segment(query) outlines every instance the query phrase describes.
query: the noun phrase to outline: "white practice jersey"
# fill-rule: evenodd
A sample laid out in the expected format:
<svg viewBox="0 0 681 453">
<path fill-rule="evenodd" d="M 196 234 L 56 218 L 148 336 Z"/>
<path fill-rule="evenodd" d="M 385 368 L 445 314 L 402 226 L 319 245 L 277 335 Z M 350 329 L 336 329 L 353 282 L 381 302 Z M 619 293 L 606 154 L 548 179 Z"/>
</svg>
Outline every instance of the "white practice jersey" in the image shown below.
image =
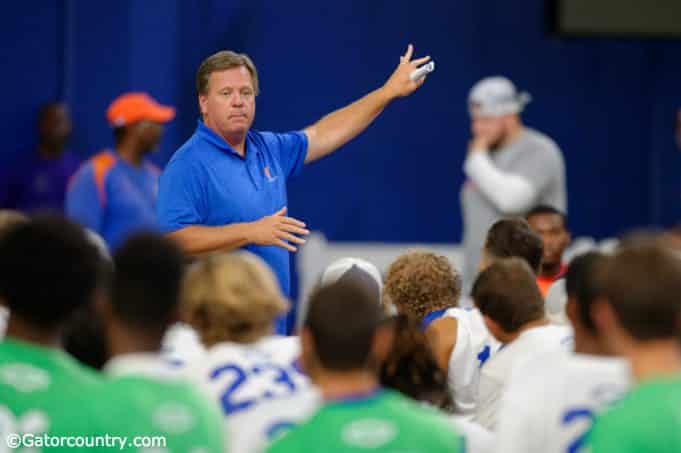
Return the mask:
<svg viewBox="0 0 681 453">
<path fill-rule="evenodd" d="M 298 368 L 297 363 L 300 353 L 299 337 L 270 336 L 252 344 L 220 343 L 208 348 L 200 359 L 185 366 L 192 379 L 196 381 L 200 389 L 221 406 L 231 451 L 244 452 L 251 448 L 257 448 L 282 429 L 308 416 L 316 397 L 308 379 Z M 277 401 L 282 401 L 277 405 L 270 404 Z"/>
<path fill-rule="evenodd" d="M 235 420 L 234 429 L 230 429 L 229 436 L 230 452 L 251 453 L 264 453 L 272 442 L 280 438 L 298 425 L 303 423 L 313 416 L 321 406 L 323 402 L 322 396 L 315 388 L 309 387 L 292 396 L 263 402 L 256 410 L 243 412 Z"/>
<path fill-rule="evenodd" d="M 192 362 L 196 360 L 204 354 L 205 350 L 198 333 L 188 324 L 178 322 L 171 326 L 166 332 L 163 339 L 161 352 L 164 359 L 178 366 L 181 366 L 188 362 Z"/>
<path fill-rule="evenodd" d="M 495 443 L 493 433 L 477 424 L 472 422 L 461 416 L 451 416 L 450 418 L 458 433 L 463 437 L 465 446 L 464 451 L 467 453 L 489 453 L 493 452 Z"/>
<path fill-rule="evenodd" d="M 4 307 L 0 306 L 0 342 L 4 339 L 9 318 L 9 310 Z"/>
<path fill-rule="evenodd" d="M 547 353 L 551 351 L 558 353 L 571 350 L 573 345 L 573 333 L 571 327 L 551 325 L 546 325 L 526 330 L 516 339 L 510 343 L 503 345 L 490 360 L 486 362 L 481 369 L 476 410 L 473 420 L 489 430 L 495 430 L 501 396 L 504 392 L 512 371 L 517 366 L 522 366 L 528 361 L 539 354 Z"/>
<path fill-rule="evenodd" d="M 474 412 L 477 399 L 480 370 L 483 364 L 499 349 L 500 343 L 490 334 L 478 309 L 474 308 L 467 309 L 453 308 L 446 311 L 443 317 L 451 317 L 457 319 L 457 334 L 456 343 L 449 360 L 448 379 L 448 386 L 456 405 L 457 413 L 470 414 Z"/>
<path fill-rule="evenodd" d="M 625 360 L 572 353 L 542 355 L 521 367 L 514 369 L 502 400 L 499 416 L 496 451 L 507 453 L 574 453 L 580 451 L 586 434 L 596 416 L 624 395 L 629 386 L 629 370 Z"/>
</svg>

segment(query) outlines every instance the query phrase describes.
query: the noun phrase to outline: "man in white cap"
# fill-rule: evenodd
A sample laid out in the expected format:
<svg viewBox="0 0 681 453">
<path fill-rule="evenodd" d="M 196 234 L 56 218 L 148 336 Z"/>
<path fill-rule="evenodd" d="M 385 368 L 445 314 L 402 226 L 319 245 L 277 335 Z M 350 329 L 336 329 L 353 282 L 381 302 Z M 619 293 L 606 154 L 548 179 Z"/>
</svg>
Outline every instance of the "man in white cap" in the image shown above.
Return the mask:
<svg viewBox="0 0 681 453">
<path fill-rule="evenodd" d="M 474 85 L 470 92 L 468 100 L 472 135 L 463 169 L 467 179 L 461 191 L 461 205 L 464 224 L 463 244 L 465 253 L 464 286 L 468 291 L 477 271 L 481 249 L 486 233 L 491 225 L 501 218 L 514 215 L 522 215 L 537 204 L 548 204 L 566 213 L 566 190 L 564 161 L 560 150 L 554 141 L 545 135 L 523 125 L 520 114 L 531 98 L 526 92 L 518 93 L 512 82 L 506 78 L 497 76 L 483 79 Z"/>
</svg>

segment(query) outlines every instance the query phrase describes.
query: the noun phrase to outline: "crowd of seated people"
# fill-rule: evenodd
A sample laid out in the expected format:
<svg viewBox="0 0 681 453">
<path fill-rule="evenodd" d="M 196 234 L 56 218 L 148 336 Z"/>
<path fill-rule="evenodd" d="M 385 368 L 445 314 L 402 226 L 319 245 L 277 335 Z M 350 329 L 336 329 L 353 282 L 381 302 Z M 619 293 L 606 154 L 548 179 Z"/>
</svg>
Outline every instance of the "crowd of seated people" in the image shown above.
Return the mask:
<svg viewBox="0 0 681 453">
<path fill-rule="evenodd" d="M 0 306 L 3 310 L 0 346 L 0 436 L 21 436 L 22 446 L 33 451 L 104 450 L 114 449 L 144 452 L 360 452 L 681 452 L 681 253 L 676 242 L 663 235 L 648 234 L 622 240 L 614 253 L 588 252 L 565 264 L 560 256 L 569 237 L 561 214 L 541 207 L 524 218 L 501 219 L 488 230 L 478 274 L 471 292 L 472 306 L 463 303 L 461 270 L 432 250 L 408 250 L 394 261 L 384 276 L 368 261 L 347 257 L 320 270 L 319 284 L 303 306 L 302 321 L 294 336 L 275 336 L 273 323 L 292 304 L 284 296 L 271 269 L 259 258 L 245 251 L 188 258 L 175 243 L 154 232 L 131 235 L 111 256 L 81 227 L 61 217 L 0 214 Z M 548 317 L 541 283 L 561 279 L 566 297 L 562 323 Z M 557 237 L 549 254 L 545 248 L 551 234 Z"/>
</svg>

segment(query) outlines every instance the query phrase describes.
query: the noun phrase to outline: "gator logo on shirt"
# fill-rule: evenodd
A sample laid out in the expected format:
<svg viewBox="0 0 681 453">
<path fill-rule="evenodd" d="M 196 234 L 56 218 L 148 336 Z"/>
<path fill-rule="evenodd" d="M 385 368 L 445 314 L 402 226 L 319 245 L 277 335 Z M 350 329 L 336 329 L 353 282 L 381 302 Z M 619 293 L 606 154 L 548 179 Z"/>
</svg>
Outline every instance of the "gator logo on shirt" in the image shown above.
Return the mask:
<svg viewBox="0 0 681 453">
<path fill-rule="evenodd" d="M 18 391 L 24 393 L 28 393 L 46 389 L 50 385 L 51 381 L 49 373 L 44 370 L 27 364 L 19 363 L 11 363 L 0 368 L 0 383 L 13 387 Z"/>
<path fill-rule="evenodd" d="M 268 181 L 268 182 L 272 182 L 276 180 L 277 178 L 277 176 L 272 177 L 269 166 L 265 166 L 267 167 L 264 167 L 264 173 Z"/>
<path fill-rule="evenodd" d="M 189 408 L 184 404 L 176 402 L 168 402 L 159 406 L 153 414 L 153 422 L 157 427 L 166 432 L 172 434 L 182 434 L 191 430 L 196 425 L 196 419 Z"/>
<path fill-rule="evenodd" d="M 343 442 L 349 445 L 365 448 L 378 448 L 392 441 L 398 435 L 398 428 L 392 423 L 386 420 L 374 419 L 361 419 L 352 422 L 345 426 L 342 433 Z"/>
</svg>

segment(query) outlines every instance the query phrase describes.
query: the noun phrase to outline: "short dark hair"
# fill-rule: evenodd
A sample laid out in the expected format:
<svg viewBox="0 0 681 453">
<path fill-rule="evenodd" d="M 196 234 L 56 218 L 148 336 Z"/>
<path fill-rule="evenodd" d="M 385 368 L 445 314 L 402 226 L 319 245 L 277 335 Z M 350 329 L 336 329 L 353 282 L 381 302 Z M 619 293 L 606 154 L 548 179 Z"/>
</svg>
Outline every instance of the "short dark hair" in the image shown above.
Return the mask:
<svg viewBox="0 0 681 453">
<path fill-rule="evenodd" d="M 104 366 L 109 358 L 108 348 L 106 342 L 105 325 L 101 315 L 94 305 L 87 305 L 79 308 L 70 318 L 64 329 L 62 340 L 62 344 L 65 351 L 81 363 L 97 370 L 101 370 Z"/>
<path fill-rule="evenodd" d="M 536 277 L 525 261 L 519 258 L 509 258 L 499 260 L 480 273 L 473 286 L 472 295 L 476 305 L 482 314 L 495 321 L 505 332 L 512 333 L 516 332 L 527 323 L 541 319 L 544 315 L 544 302 L 536 282 Z"/>
<path fill-rule="evenodd" d="M 574 258 L 570 263 L 565 278 L 565 287 L 568 297 L 574 299 L 576 303 L 580 320 L 586 328 L 593 332 L 595 331 L 595 326 L 591 314 L 592 303 L 602 292 L 602 285 L 599 278 L 599 268 L 607 257 L 598 251 L 591 251 Z"/>
<path fill-rule="evenodd" d="M 98 250 L 89 241 L 84 230 L 76 224 L 58 216 L 43 216 L 34 217 L 30 222 L 16 225 L 5 232 L 0 239 L 0 298 L 4 299 L 12 314 L 37 327 L 50 329 L 61 326 L 79 307 L 92 303 L 95 290 L 99 284 L 103 265 Z"/>
<path fill-rule="evenodd" d="M 370 365 L 370 355 L 375 333 L 383 317 L 383 311 L 374 294 L 366 287 L 349 282 L 337 282 L 317 289 L 310 298 L 309 307 L 304 326 L 310 333 L 313 340 L 317 358 L 323 368 L 338 371 L 351 371 L 365 368 Z"/>
<path fill-rule="evenodd" d="M 538 215 L 557 215 L 562 219 L 563 227 L 567 229 L 568 222 L 567 215 L 563 212 L 553 206 L 541 204 L 534 207 L 526 213 L 525 219 L 528 220 L 533 216 Z"/>
<path fill-rule="evenodd" d="M 603 294 L 615 311 L 624 329 L 635 338 L 640 341 L 675 338 L 678 334 L 678 321 L 681 314 L 681 259 L 671 251 L 656 245 L 641 245 L 622 249 L 605 262 L 603 272 Z"/>
<path fill-rule="evenodd" d="M 484 247 L 487 252 L 496 258 L 507 258 L 516 257 L 524 259 L 535 274 L 538 272 L 541 262 L 543 254 L 543 242 L 540 236 L 533 231 L 526 220 L 522 218 L 509 218 L 496 221 L 488 231 Z"/>
<path fill-rule="evenodd" d="M 246 53 L 238 53 L 228 50 L 222 50 L 206 58 L 200 65 L 197 71 L 196 78 L 196 84 L 197 92 L 200 96 L 207 93 L 210 75 L 215 72 L 227 70 L 237 67 L 245 67 L 249 72 L 252 78 L 255 95 L 259 95 L 259 83 L 257 70 L 251 58 Z"/>
<path fill-rule="evenodd" d="M 446 374 L 439 367 L 427 338 L 421 328 L 421 324 L 405 315 L 399 315 L 391 319 L 395 334 L 392 348 L 381 368 L 380 377 L 381 385 L 394 389 L 415 400 L 426 402 L 441 408 L 449 408 L 453 404 L 448 390 Z"/>
<path fill-rule="evenodd" d="M 129 325 L 142 328 L 155 328 L 162 329 L 172 322 L 177 314 L 181 281 L 184 269 L 184 256 L 178 246 L 173 242 L 156 233 L 137 233 L 126 240 L 114 255 L 115 272 L 113 278 L 111 302 L 115 316 Z"/>
</svg>

